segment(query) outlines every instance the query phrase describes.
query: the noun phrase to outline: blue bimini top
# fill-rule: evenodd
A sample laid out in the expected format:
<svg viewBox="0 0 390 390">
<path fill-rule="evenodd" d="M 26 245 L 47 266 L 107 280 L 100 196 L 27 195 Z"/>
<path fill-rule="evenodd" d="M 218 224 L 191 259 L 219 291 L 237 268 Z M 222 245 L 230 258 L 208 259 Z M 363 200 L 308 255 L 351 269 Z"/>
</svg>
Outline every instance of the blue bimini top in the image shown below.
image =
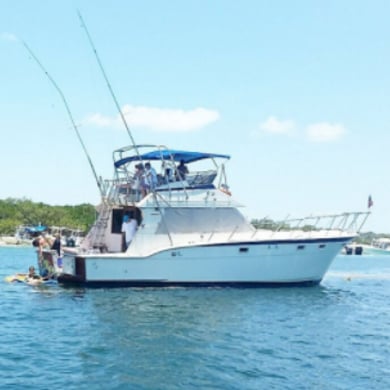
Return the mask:
<svg viewBox="0 0 390 390">
<path fill-rule="evenodd" d="M 168 149 L 161 150 L 156 150 L 139 155 L 136 155 L 123 158 L 117 161 L 115 161 L 114 165 L 117 169 L 123 165 L 133 161 L 142 161 L 147 160 L 151 161 L 156 160 L 168 160 L 178 162 L 182 161 L 185 163 L 190 163 L 204 159 L 221 158 L 230 159 L 230 155 L 226 155 L 210 153 L 193 152 Z"/>
</svg>

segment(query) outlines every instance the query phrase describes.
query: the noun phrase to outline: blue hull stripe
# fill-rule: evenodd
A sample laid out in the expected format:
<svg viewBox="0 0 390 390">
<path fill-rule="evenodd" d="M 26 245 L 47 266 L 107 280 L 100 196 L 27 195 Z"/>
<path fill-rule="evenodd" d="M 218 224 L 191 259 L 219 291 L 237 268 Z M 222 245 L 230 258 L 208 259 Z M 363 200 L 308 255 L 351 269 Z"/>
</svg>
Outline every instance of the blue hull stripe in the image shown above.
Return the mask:
<svg viewBox="0 0 390 390">
<path fill-rule="evenodd" d="M 224 243 L 209 244 L 205 244 L 197 245 L 199 247 L 215 247 L 238 246 L 264 246 L 273 245 L 296 244 L 314 244 L 319 243 L 317 244 L 330 243 L 338 243 L 336 242 L 344 243 L 348 242 L 356 236 L 352 236 L 350 237 L 324 238 L 317 238 L 309 239 L 311 238 L 297 239 L 270 240 L 264 241 L 245 241 L 239 242 L 239 241 Z M 177 249 L 176 247 L 171 249 Z"/>
<path fill-rule="evenodd" d="M 229 281 L 219 282 L 215 281 L 201 282 L 194 281 L 188 282 L 154 280 L 124 280 L 110 281 L 106 280 L 96 281 L 83 281 L 70 275 L 60 275 L 57 283 L 70 286 L 80 286 L 100 288 L 101 287 L 113 288 L 118 287 L 152 287 L 156 288 L 173 287 L 186 287 L 190 288 L 203 287 L 217 287 L 244 288 L 295 287 L 301 287 L 314 286 L 319 284 L 321 280 L 312 280 L 292 282 L 267 282 L 255 281 L 241 282 Z"/>
</svg>

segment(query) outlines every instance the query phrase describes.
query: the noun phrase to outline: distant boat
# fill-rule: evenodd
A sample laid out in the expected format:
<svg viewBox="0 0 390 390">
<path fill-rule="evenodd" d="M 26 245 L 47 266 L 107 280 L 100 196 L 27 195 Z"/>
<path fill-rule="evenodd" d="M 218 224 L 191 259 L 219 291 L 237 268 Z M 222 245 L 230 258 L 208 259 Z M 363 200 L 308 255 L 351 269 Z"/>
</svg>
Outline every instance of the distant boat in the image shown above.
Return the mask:
<svg viewBox="0 0 390 390">
<path fill-rule="evenodd" d="M 114 178 L 106 183 L 100 207 L 98 219 L 78 248 L 64 248 L 64 255 L 59 266 L 53 261 L 59 283 L 92 286 L 211 286 L 314 285 L 321 281 L 336 255 L 358 234 L 358 218 L 367 218 L 368 212 L 356 212 L 299 219 L 298 225 L 294 228 L 291 221 L 286 221 L 274 230 L 256 229 L 239 210 L 242 206 L 232 196 L 228 185 L 225 164 L 231 156 L 221 154 L 184 151 L 153 145 L 134 145 L 115 150 L 113 155 Z M 148 161 L 159 169 L 155 186 L 146 196 L 142 197 L 142 185 L 136 178 L 136 167 Z M 124 251 L 121 230 L 124 215 L 130 215 L 137 220 L 138 229 L 128 249 Z M 184 175 L 176 169 L 181 161 L 188 166 L 189 173 Z M 320 228 L 321 223 L 327 222 L 327 226 Z"/>
<path fill-rule="evenodd" d="M 47 232 L 48 229 L 47 226 L 40 224 L 36 225 L 21 225 L 16 228 L 15 237 L 16 238 L 22 240 L 30 240 L 37 236 Z"/>
<path fill-rule="evenodd" d="M 34 237 L 47 233 L 47 227 L 43 225 L 40 224 L 36 225 L 19 225 L 15 230 L 14 235 L 4 236 L 0 236 L 0 245 L 30 245 Z"/>
<path fill-rule="evenodd" d="M 363 245 L 353 243 L 347 245 L 342 249 L 341 254 L 350 255 L 362 255 L 364 251 L 364 249 Z"/>
<path fill-rule="evenodd" d="M 79 246 L 84 236 L 84 234 L 83 230 L 79 229 L 71 228 L 63 226 L 52 226 L 48 229 L 51 236 L 55 236 L 59 234 L 61 238 L 61 246 L 75 247 Z"/>
<path fill-rule="evenodd" d="M 364 253 L 366 254 L 381 255 L 390 255 L 390 238 L 386 237 L 380 237 L 382 238 L 377 238 L 372 240 L 371 245 L 365 245 L 364 248 Z"/>
</svg>

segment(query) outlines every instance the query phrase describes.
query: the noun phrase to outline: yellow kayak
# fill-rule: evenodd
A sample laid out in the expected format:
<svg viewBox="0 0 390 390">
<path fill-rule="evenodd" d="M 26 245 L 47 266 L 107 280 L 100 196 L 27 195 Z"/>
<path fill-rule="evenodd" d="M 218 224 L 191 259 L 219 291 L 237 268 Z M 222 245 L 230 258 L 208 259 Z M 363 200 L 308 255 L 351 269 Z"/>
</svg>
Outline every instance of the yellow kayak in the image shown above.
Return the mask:
<svg viewBox="0 0 390 390">
<path fill-rule="evenodd" d="M 18 274 L 7 276 L 4 280 L 9 283 L 17 282 L 32 285 L 38 285 L 44 283 L 50 282 L 50 280 L 45 280 L 43 279 L 39 276 L 32 277 L 28 277 L 28 276 L 27 272 L 26 274 L 18 273 Z"/>
<path fill-rule="evenodd" d="M 5 277 L 5 281 L 10 283 L 13 282 L 25 282 L 26 278 L 28 274 L 21 274 L 17 273 L 19 274 L 12 275 Z"/>
</svg>

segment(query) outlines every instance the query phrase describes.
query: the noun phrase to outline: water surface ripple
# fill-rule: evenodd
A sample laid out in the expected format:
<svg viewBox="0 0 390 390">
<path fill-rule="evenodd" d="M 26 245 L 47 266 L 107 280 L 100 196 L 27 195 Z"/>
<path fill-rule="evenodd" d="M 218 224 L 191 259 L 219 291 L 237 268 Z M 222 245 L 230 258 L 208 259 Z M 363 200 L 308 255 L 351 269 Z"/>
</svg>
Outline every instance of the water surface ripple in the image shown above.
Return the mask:
<svg viewBox="0 0 390 390">
<path fill-rule="evenodd" d="M 265 288 L 251 289 L 211 288 L 121 289 L 78 289 L 55 286 L 35 287 L 3 282 L 4 276 L 27 270 L 29 265 L 36 262 L 33 248 L 0 247 L 1 326 L 0 379 L 1 388 L 46 389 L 60 388 L 75 389 L 359 389 L 390 389 L 390 258 L 367 256 L 339 256 L 319 287 L 304 288 Z"/>
</svg>

